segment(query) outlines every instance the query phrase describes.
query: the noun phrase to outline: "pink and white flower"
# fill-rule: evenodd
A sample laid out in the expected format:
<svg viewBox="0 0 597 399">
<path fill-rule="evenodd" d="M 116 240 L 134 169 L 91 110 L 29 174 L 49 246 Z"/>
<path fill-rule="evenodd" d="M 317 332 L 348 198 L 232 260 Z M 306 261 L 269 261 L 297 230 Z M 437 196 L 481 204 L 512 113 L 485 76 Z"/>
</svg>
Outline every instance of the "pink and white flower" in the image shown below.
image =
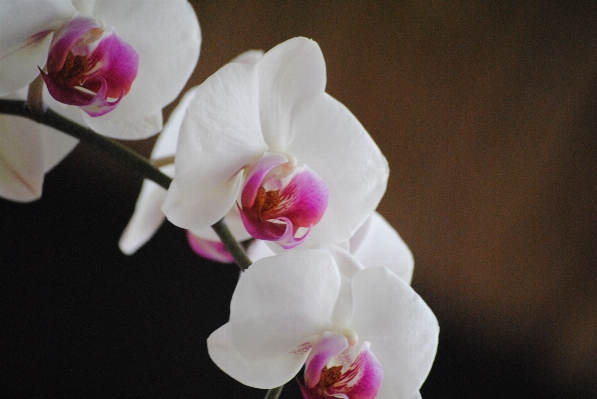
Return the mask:
<svg viewBox="0 0 597 399">
<path fill-rule="evenodd" d="M 161 109 L 178 96 L 197 63 L 201 38 L 198 21 L 191 6 L 186 0 L 167 0 L 151 3 L 129 0 L 75 0 L 71 1 L 47 0 L 40 1 L 6 0 L 0 4 L 0 26 L 0 95 L 4 96 L 28 85 L 46 65 L 48 69 L 45 77 L 54 98 L 47 91 L 44 99 L 52 109 L 107 136 L 123 139 L 139 139 L 151 136 L 162 129 Z M 138 56 L 138 68 L 135 75 L 135 52 Z M 84 106 L 81 112 L 74 106 Z M 112 107 L 119 98 L 118 107 Z"/>
<path fill-rule="evenodd" d="M 424 302 L 406 282 L 384 267 L 365 268 L 347 253 L 310 249 L 304 250 L 298 249 L 257 261 L 242 274 L 231 301 L 229 322 L 214 332 L 208 339 L 208 349 L 211 358 L 222 370 L 243 384 L 258 388 L 271 388 L 289 382 L 305 364 L 304 384 L 301 389 L 306 398 L 348 397 L 353 398 L 415 398 L 431 367 L 437 348 L 439 330 L 436 318 Z"/>
<path fill-rule="evenodd" d="M 324 60 L 318 45 L 309 39 L 299 37 L 287 41 L 270 50 L 255 65 L 236 63 L 226 65 L 200 85 L 189 105 L 182 125 L 176 156 L 176 173 L 162 209 L 171 222 L 183 228 L 198 231 L 212 225 L 238 205 L 247 230 L 257 237 L 274 241 L 287 248 L 299 245 L 335 244 L 347 240 L 375 209 L 385 190 L 388 176 L 387 162 L 369 135 L 349 110 L 325 92 L 326 77 Z"/>
<path fill-rule="evenodd" d="M 157 133 L 162 127 L 162 108 L 177 97 L 196 65 L 201 39 L 198 22 L 191 6 L 186 0 L 167 0 L 151 3 L 127 0 L 111 1 L 83 0 L 5 0 L 0 3 L 0 96 L 24 100 L 23 92 L 47 64 L 46 83 L 61 102 L 57 101 L 45 90 L 44 101 L 55 111 L 104 135 L 122 139 L 141 139 Z M 19 201 L 29 201 L 40 197 L 44 174 L 75 147 L 76 140 L 29 120 L 11 116 L 1 115 L 0 119 L 3 162 L 0 166 L 0 196 Z M 135 57 L 132 50 L 138 55 L 139 62 L 135 77 Z M 14 139 L 21 132 L 26 132 L 21 141 Z"/>
<path fill-rule="evenodd" d="M 98 20 L 78 13 L 70 22 L 62 26 L 55 34 L 50 49 L 46 66 L 48 73 L 40 70 L 49 92 L 53 98 L 62 103 L 77 106 L 91 116 L 100 116 L 112 111 L 129 91 L 137 74 L 139 59 L 137 52 L 114 32 L 107 32 Z"/>
</svg>

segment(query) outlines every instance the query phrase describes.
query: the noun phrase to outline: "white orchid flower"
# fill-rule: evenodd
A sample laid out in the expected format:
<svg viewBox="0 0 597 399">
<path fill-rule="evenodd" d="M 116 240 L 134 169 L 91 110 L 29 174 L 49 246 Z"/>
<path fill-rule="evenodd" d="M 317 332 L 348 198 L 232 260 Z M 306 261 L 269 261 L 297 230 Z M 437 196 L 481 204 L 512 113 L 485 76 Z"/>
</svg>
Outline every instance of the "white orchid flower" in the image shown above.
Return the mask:
<svg viewBox="0 0 597 399">
<path fill-rule="evenodd" d="M 144 180 L 132 217 L 124 231 L 119 242 L 119 246 L 123 253 L 129 255 L 134 253 L 152 237 L 165 219 L 161 207 L 166 196 L 166 190 L 160 186 L 149 180 Z M 189 90 L 174 109 L 156 142 L 150 157 L 152 161 L 160 165 L 160 170 L 169 176 L 173 178 L 175 169 L 174 160 L 181 125 L 187 108 L 197 89 L 196 87 Z M 231 255 L 224 250 L 223 245 L 213 230 L 209 227 L 197 231 L 188 233 L 188 237 L 191 247 L 200 255 L 207 258 L 225 263 L 233 262 Z M 251 237 L 243 227 L 237 208 L 233 208 L 226 219 L 229 227 L 237 239 L 242 241 Z M 235 58 L 230 62 L 236 62 L 254 64 L 263 56 L 263 51 L 257 50 L 248 50 Z"/>
<path fill-rule="evenodd" d="M 200 85 L 189 104 L 181 129 L 176 156 L 176 172 L 162 209 L 171 223 L 194 232 L 208 227 L 226 215 L 233 207 L 238 207 L 245 227 L 254 237 L 275 242 L 284 248 L 292 248 L 304 242 L 306 246 L 338 243 L 347 240 L 375 209 L 385 190 L 388 176 L 388 163 L 369 135 L 349 110 L 325 92 L 325 64 L 318 44 L 306 38 L 293 38 L 268 51 L 256 64 L 231 63 L 225 66 Z"/>
<path fill-rule="evenodd" d="M 157 133 L 162 127 L 162 108 L 176 98 L 196 65 L 201 39 L 198 22 L 191 5 L 185 0 L 168 0 L 156 2 L 82 0 L 78 1 L 40 0 L 7 0 L 0 3 L 0 96 L 7 98 L 24 98 L 20 92 L 42 72 L 48 89 L 44 89 L 44 101 L 55 111 L 104 135 L 121 139 L 141 139 Z M 46 132 L 52 130 L 32 121 L 11 116 L 0 116 L 2 153 L 11 155 L 4 162 L 9 168 L 0 171 L 0 196 L 20 201 L 29 201 L 39 197 L 44 173 L 73 149 L 76 140 L 59 138 L 45 150 Z M 22 143 L 12 137 L 24 131 L 29 133 Z M 40 154 L 45 154 L 52 162 L 39 159 Z"/>
<path fill-rule="evenodd" d="M 208 339 L 208 349 L 211 358 L 222 370 L 243 384 L 258 388 L 271 388 L 289 382 L 305 364 L 304 384 L 301 389 L 306 398 L 348 397 L 389 399 L 402 398 L 409 399 L 418 397 L 418 391 L 429 372 L 437 349 L 439 326 L 431 310 L 406 282 L 384 267 L 365 268 L 353 257 L 336 249 L 330 252 L 316 249 L 298 249 L 257 261 L 242 274 L 231 301 L 229 322 L 214 332 Z"/>
</svg>

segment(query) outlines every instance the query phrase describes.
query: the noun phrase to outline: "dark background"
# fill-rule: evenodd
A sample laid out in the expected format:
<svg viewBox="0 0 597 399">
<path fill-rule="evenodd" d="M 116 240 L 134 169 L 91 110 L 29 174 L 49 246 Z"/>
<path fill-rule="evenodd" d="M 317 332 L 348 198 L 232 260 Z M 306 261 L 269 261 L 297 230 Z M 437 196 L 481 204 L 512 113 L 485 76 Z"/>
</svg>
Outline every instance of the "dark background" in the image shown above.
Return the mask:
<svg viewBox="0 0 597 399">
<path fill-rule="evenodd" d="M 242 51 L 252 48 L 268 49 L 289 38 L 302 35 L 318 41 L 328 65 L 328 92 L 347 105 L 373 136 L 390 161 L 391 175 L 387 192 L 379 209 L 407 241 L 416 259 L 413 286 L 435 311 L 442 328 L 437 360 L 422 390 L 423 398 L 597 398 L 597 271 L 596 267 L 597 121 L 597 5 L 592 2 L 391 2 L 206 2 L 195 2 L 204 37 L 200 60 L 189 86 L 196 85 Z M 27 205 L 0 200 L 0 397 L 167 397 L 262 398 L 264 392 L 241 386 L 218 370 L 207 358 L 205 339 L 227 320 L 228 304 L 238 275 L 234 266 L 209 263 L 196 257 L 186 245 L 184 232 L 166 223 L 151 242 L 130 258 L 120 254 L 116 243 L 131 214 L 141 182 L 140 178 L 81 144 L 67 159 L 46 176 L 43 199 Z M 152 139 L 128 144 L 147 156 Z M 293 381 L 281 397 L 300 397 Z"/>
</svg>

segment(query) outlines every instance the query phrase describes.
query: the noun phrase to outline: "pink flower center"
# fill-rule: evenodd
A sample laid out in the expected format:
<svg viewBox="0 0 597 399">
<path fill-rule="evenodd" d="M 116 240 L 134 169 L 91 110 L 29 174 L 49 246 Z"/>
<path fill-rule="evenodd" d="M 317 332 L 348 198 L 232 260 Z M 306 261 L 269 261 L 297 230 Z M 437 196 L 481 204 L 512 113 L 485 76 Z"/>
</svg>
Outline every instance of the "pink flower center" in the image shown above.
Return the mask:
<svg viewBox="0 0 597 399">
<path fill-rule="evenodd" d="M 246 229 L 253 237 L 264 240 L 274 241 L 284 248 L 289 249 L 297 246 L 305 240 L 311 228 L 321 220 L 328 203 L 329 192 L 327 186 L 319 176 L 305 166 L 297 167 L 292 156 L 278 153 L 266 153 L 262 159 L 250 166 L 247 172 L 239 206 L 240 214 Z M 307 231 L 303 234 L 297 233 L 301 227 Z"/>
<path fill-rule="evenodd" d="M 135 50 L 113 32 L 106 32 L 98 20 L 78 14 L 69 22 L 56 32 L 51 45 L 46 66 L 47 72 L 41 72 L 50 94 L 58 101 L 66 104 L 78 106 L 92 116 L 101 116 L 114 109 L 122 97 L 128 93 L 137 74 L 139 57 Z"/>
</svg>

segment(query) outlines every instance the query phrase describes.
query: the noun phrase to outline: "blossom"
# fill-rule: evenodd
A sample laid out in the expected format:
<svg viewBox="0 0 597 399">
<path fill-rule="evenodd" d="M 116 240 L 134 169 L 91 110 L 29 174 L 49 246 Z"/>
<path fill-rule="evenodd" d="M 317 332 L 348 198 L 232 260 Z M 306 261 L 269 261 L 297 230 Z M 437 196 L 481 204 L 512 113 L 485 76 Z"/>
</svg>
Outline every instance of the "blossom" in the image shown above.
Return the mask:
<svg viewBox="0 0 597 399">
<path fill-rule="evenodd" d="M 351 388 L 356 398 L 415 398 L 431 367 L 437 347 L 439 330 L 436 318 L 421 298 L 400 278 L 384 267 L 365 268 L 349 255 L 315 249 L 298 249 L 257 261 L 242 274 L 231 301 L 229 322 L 218 329 L 208 339 L 208 349 L 211 358 L 222 370 L 243 384 L 258 388 L 271 388 L 286 383 L 305 365 L 303 392 L 307 398 L 336 397 L 331 395 L 348 394 Z"/>
<path fill-rule="evenodd" d="M 49 62 L 46 79 L 56 72 L 51 54 L 67 57 L 73 52 L 58 45 L 61 37 L 72 35 L 74 21 L 92 23 L 111 34 L 99 37 L 96 49 L 84 46 L 90 56 L 101 54 L 101 74 L 88 79 L 90 86 L 84 90 L 99 90 L 87 105 L 79 98 L 73 101 L 93 114 L 98 105 L 118 101 L 118 107 L 103 116 L 94 117 L 74 106 L 58 102 L 45 90 L 44 101 L 55 111 L 72 120 L 90 127 L 101 134 L 122 139 L 137 139 L 147 137 L 159 131 L 162 126 L 162 108 L 178 95 L 196 64 L 201 40 L 198 22 L 191 6 L 184 0 L 170 0 L 150 3 L 126 0 L 119 1 L 7 0 L 0 3 L 0 96 L 16 99 L 25 99 L 24 89 Z M 75 147 L 77 141 L 33 121 L 12 116 L 0 115 L 0 135 L 2 162 L 0 166 L 0 196 L 17 201 L 29 201 L 39 198 L 44 175 Z M 115 73 L 116 65 L 123 65 L 122 49 L 129 46 L 139 55 L 138 71 L 132 83 L 130 70 Z M 69 85 L 58 85 L 58 93 L 68 94 Z M 105 80 L 110 84 L 98 88 L 91 83 Z M 106 62 L 111 57 L 116 57 L 118 62 Z M 56 85 L 56 76 L 48 82 Z M 67 102 L 72 90 L 62 101 Z M 124 76 L 129 83 L 118 80 Z M 80 45 L 75 51 L 82 51 Z"/>
<path fill-rule="evenodd" d="M 237 206 L 248 231 L 259 238 L 271 240 L 288 249 L 304 241 L 304 246 L 338 243 L 347 240 L 375 209 L 385 190 L 388 176 L 387 162 L 369 135 L 348 109 L 325 92 L 325 65 L 321 51 L 315 42 L 301 37 L 286 41 L 270 50 L 255 65 L 236 63 L 226 65 L 200 85 L 189 105 L 182 124 L 176 154 L 176 172 L 162 209 L 172 223 L 186 229 L 198 231 L 212 225 Z"/>
</svg>

